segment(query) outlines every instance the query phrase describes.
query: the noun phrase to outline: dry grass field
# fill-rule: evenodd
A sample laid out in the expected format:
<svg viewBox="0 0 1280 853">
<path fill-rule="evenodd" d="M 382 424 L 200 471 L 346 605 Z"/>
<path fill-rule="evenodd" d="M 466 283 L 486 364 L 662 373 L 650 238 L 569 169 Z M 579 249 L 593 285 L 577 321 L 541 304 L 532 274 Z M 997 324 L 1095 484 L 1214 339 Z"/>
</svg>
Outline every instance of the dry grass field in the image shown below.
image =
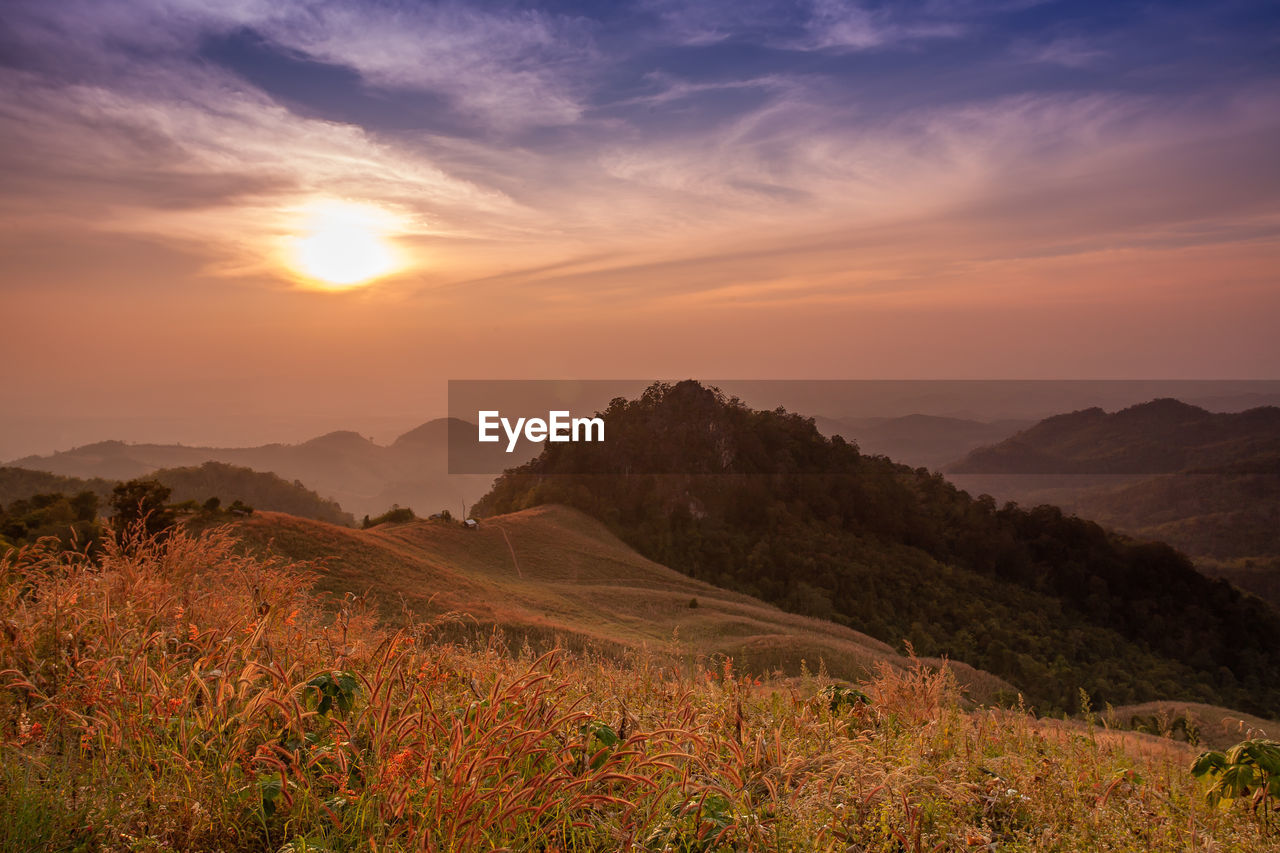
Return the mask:
<svg viewBox="0 0 1280 853">
<path fill-rule="evenodd" d="M 429 521 L 354 530 L 275 513 L 258 513 L 237 523 L 236 533 L 266 552 L 295 559 L 320 561 L 319 588 L 339 596 L 355 590 L 376 600 L 393 620 L 405 610 L 410 619 L 436 619 L 451 613 L 458 617 L 452 635 L 481 636 L 498 627 L 516 647 L 528 640 L 536 649 L 557 645 L 618 651 L 646 651 L 681 658 L 691 668 L 712 657 L 730 657 L 742 672 L 799 675 L 803 668 L 850 680 L 865 678 L 881 660 L 901 668 L 907 660 L 887 645 L 864 634 L 824 621 L 787 613 L 758 600 L 700 582 L 640 556 L 592 518 L 565 506 L 544 506 L 484 520 L 476 531 L 457 524 Z M 969 695 L 982 703 L 1014 692 L 1007 682 L 958 662 L 951 667 Z"/>
<path fill-rule="evenodd" d="M 1080 724 L 1045 721 L 1015 710 L 966 709 L 951 670 L 918 661 L 883 663 L 851 694 L 822 674 L 760 679 L 726 661 L 702 671 L 641 650 L 618 656 L 560 650 L 539 654 L 490 641 L 464 644 L 442 640 L 435 622 L 388 626 L 358 600 L 347 596 L 335 607 L 312 590 L 315 566 L 249 556 L 226 531 L 211 531 L 109 551 L 99 562 L 30 547 L 0 561 L 0 850 L 302 853 L 306 851 L 698 851 L 1262 851 L 1280 847 L 1243 800 L 1210 809 L 1188 767 L 1194 751 L 1186 744 Z M 350 541 L 415 552 L 416 538 L 439 542 L 435 531 L 383 530 Z M 726 597 L 722 619 L 785 625 Z M 521 572 L 563 572 L 563 585 L 603 580 L 531 561 Z M 518 548 L 522 525 L 539 526 L 535 515 L 509 521 Z M 604 547 L 588 528 L 580 528 L 582 549 Z M 497 567 L 473 569 L 478 588 Z"/>
<path fill-rule="evenodd" d="M 1280 732 L 1280 726 L 1275 722 L 1230 709 L 1207 704 L 1175 701 L 1158 701 L 1118 707 L 1111 710 L 1111 724 L 1118 726 L 1131 726 L 1134 717 L 1142 719 L 1159 734 L 1167 734 L 1175 730 L 1179 720 L 1188 721 L 1194 725 L 1199 743 L 1217 749 L 1222 749 L 1246 739 L 1261 737 L 1274 739 Z"/>
</svg>

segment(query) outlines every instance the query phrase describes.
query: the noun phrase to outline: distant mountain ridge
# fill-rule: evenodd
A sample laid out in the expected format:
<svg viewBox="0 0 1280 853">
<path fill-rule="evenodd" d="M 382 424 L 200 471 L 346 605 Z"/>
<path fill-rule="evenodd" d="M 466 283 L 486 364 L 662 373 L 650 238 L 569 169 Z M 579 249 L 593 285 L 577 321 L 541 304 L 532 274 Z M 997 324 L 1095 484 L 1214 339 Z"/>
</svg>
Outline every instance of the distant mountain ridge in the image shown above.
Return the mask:
<svg viewBox="0 0 1280 853">
<path fill-rule="evenodd" d="M 286 480 L 301 482 L 356 515 L 381 513 L 393 504 L 411 507 L 422 515 L 444 509 L 459 513 L 488 489 L 493 476 L 449 475 L 449 438 L 469 438 L 455 443 L 460 453 L 489 454 L 489 446 L 473 450 L 476 425 L 454 418 L 441 418 L 427 422 L 399 436 L 389 445 L 379 445 L 356 432 L 339 430 L 296 444 L 277 443 L 246 448 L 223 448 L 103 441 L 46 456 L 31 456 L 9 462 L 11 466 L 74 477 L 124 480 L 145 476 L 159 469 L 197 466 L 213 461 L 276 474 Z M 529 457 L 518 453 L 502 460 L 504 464 L 518 464 Z M 474 466 L 471 470 L 502 470 L 498 467 Z"/>
<path fill-rule="evenodd" d="M 1001 441 L 1034 422 L 1026 420 L 1000 420 L 989 422 L 969 419 L 921 414 L 912 414 L 898 417 L 842 418 L 815 417 L 815 424 L 825 436 L 838 435 L 857 444 L 863 453 L 887 456 L 895 461 L 915 467 L 925 467 L 936 470 L 977 448 Z"/>
<path fill-rule="evenodd" d="M 1237 413 L 1215 413 L 1174 399 L 1163 398 L 1110 413 L 1096 407 L 1050 417 L 992 446 L 976 449 L 943 470 L 957 474 L 1095 474 L 1100 475 L 1173 473 L 1194 470 L 1212 470 L 1228 466 L 1248 466 L 1252 461 L 1280 458 L 1280 407 L 1261 407 Z"/>
<path fill-rule="evenodd" d="M 1280 607 L 1280 407 L 1265 406 L 1234 413 L 1213 413 L 1178 400 L 1158 399 L 1109 414 L 1096 407 L 1048 418 L 998 444 L 973 451 L 945 471 L 960 488 L 1030 505 L 1047 502 L 1140 538 L 1167 542 L 1193 557 L 1202 570 L 1229 580 Z"/>
</svg>

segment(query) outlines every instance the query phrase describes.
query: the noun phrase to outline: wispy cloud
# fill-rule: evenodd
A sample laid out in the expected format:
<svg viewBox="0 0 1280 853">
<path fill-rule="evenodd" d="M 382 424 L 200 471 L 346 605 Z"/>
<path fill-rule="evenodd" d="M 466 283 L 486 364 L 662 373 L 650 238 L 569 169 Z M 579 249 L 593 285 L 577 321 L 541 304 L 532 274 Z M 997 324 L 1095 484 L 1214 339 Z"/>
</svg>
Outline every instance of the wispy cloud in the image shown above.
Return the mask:
<svg viewBox="0 0 1280 853">
<path fill-rule="evenodd" d="M 59 230 L 82 228 L 146 234 L 186 243 L 211 257 L 211 269 L 270 274 L 277 261 L 272 246 L 291 228 L 291 210 L 312 196 L 348 197 L 377 203 L 399 212 L 412 232 L 463 239 L 499 234 L 528 215 L 499 191 L 459 178 L 436 166 L 422 152 L 372 137 L 359 127 L 301 117 L 221 73 L 184 67 L 152 71 L 117 87 L 50 83 L 26 72 L 0 71 L 0 131 L 8 142 L 0 151 L 0 162 L 13 178 L 3 208 L 10 226 L 34 227 L 43 219 Z"/>
<path fill-rule="evenodd" d="M 622 98 L 614 101 L 610 107 L 641 106 L 657 106 L 666 105 L 696 96 L 744 90 L 758 90 L 765 93 L 782 94 L 797 91 L 798 87 L 784 76 L 775 74 L 739 79 L 712 81 L 689 81 L 661 71 L 656 71 L 645 74 L 646 82 L 651 83 L 656 90 L 651 93 Z"/>
<path fill-rule="evenodd" d="M 953 38 L 962 35 L 965 29 L 961 22 L 950 17 L 933 14 L 900 15 L 901 9 L 891 4 L 874 8 L 854 0 L 813 0 L 812 13 L 807 25 L 809 39 L 806 45 L 814 49 L 866 50 L 893 43 L 941 38 Z"/>
<path fill-rule="evenodd" d="M 966 21 L 974 16 L 974 9 L 945 3 L 919 4 L 874 4 L 852 0 L 708 0 L 692 3 L 675 0 L 650 0 L 644 5 L 661 19 L 664 38 L 686 46 L 709 45 L 727 41 L 740 41 L 795 51 L 827 50 L 835 52 L 868 50 L 894 44 L 963 35 Z"/>
<path fill-rule="evenodd" d="M 410 225 L 403 238 L 434 265 L 433 283 L 459 282 L 575 263 L 583 257 L 699 258 L 712 246 L 777 239 L 805 247 L 833 226 L 860 231 L 919 223 L 949 212 L 1005 210 L 1016 232 L 1036 204 L 1010 201 L 1013 188 L 1032 187 L 1045 208 L 1085 192 L 1099 208 L 1135 209 L 1095 177 L 1119 161 L 1167 163 L 1171 149 L 1199 138 L 1275 130 L 1261 106 L 1270 82 L 1259 79 L 1227 100 L 1217 90 L 1038 87 L 1022 80 L 1027 62 L 1076 67 L 1122 59 L 1122 35 L 1017 30 L 994 40 L 1002 48 L 971 68 L 952 69 L 918 47 L 932 40 L 986 39 L 1003 7 L 963 2 L 875 5 L 842 0 L 681 3 L 657 0 L 617 10 L 620 20 L 516 5 L 354 3 L 248 0 L 214 5 L 193 0 L 21 2 L 10 26 L 24 58 L 0 80 L 0 155 L 12 189 L 0 210 L 34 228 L 42 216 L 88 228 L 152 233 L 196 245 L 222 269 L 264 271 L 263 243 L 288 230 L 290 211 L 310 195 L 331 194 L 386 205 Z M 372 103 L 386 92 L 421 91 L 475 120 L 469 129 L 430 133 L 371 118 L 362 124 L 303 109 L 201 52 L 210 39 L 248 31 L 279 56 L 350 69 Z M 1133 193 L 1151 193 L 1161 179 L 1203 188 L 1201 183 L 1152 168 L 1149 187 L 1129 181 Z M 913 52 L 911 67 L 884 53 L 897 46 Z M 691 291 L 709 284 L 695 275 L 679 285 Z M 1248 147 L 1249 166 L 1261 168 L 1259 151 Z"/>
<path fill-rule="evenodd" d="M 759 40 L 776 38 L 778 32 L 796 26 L 792 18 L 795 12 L 790 3 L 779 0 L 708 0 L 692 3 L 681 0 L 644 0 L 639 6 L 658 18 L 661 23 L 660 40 L 666 43 L 687 46 L 706 46 L 732 39 L 745 38 Z"/>
<path fill-rule="evenodd" d="M 9 323 L 0 344 L 13 411 L 317 411 L 419 411 L 430 380 L 452 375 L 1057 375 L 1277 375 L 1280 250 L 1280 77 L 1274 64 L 1275 3 L 1109 4 L 1104 15 L 1032 0 L 624 0 L 620 3 L 428 0 L 6 0 L 0 35 L 0 294 Z M 392 212 L 395 248 L 412 257 L 411 268 L 364 290 L 319 294 L 295 288 L 275 253 L 317 195 Z M 131 367 L 128 382 L 102 381 L 102 354 Z"/>
<path fill-rule="evenodd" d="M 302 5 L 285 17 L 275 12 L 242 23 L 252 26 L 275 43 L 321 61 L 344 65 L 355 70 L 371 84 L 384 87 L 420 89 L 445 94 L 460 109 L 501 128 L 574 123 L 583 112 L 581 96 L 597 58 L 592 44 L 590 27 L 584 22 L 525 9 L 499 13 L 484 12 L 466 4 L 358 8 L 348 4 Z"/>
<path fill-rule="evenodd" d="M 72 43 L 87 53 L 71 60 L 97 69 L 117 65 L 113 59 L 122 48 L 142 51 L 154 57 L 190 57 L 209 35 L 248 29 L 281 49 L 312 60 L 344 66 L 356 71 L 370 86 L 430 91 L 446 96 L 462 111 L 504 129 L 533 125 L 571 123 L 581 115 L 580 94 L 597 58 L 586 21 L 527 9 L 485 10 L 460 2 L 418 4 L 319 2 L 300 0 L 239 0 L 233 3 L 207 3 L 200 0 L 144 0 L 92 2 L 69 0 L 47 5 L 17 25 L 28 42 L 52 49 Z"/>
<path fill-rule="evenodd" d="M 1098 47 L 1096 43 L 1080 37 L 1063 37 L 1040 43 L 1024 42 L 1017 45 L 1014 52 L 1016 56 L 1027 61 L 1050 64 L 1079 69 L 1095 66 L 1107 57 L 1107 51 Z"/>
</svg>

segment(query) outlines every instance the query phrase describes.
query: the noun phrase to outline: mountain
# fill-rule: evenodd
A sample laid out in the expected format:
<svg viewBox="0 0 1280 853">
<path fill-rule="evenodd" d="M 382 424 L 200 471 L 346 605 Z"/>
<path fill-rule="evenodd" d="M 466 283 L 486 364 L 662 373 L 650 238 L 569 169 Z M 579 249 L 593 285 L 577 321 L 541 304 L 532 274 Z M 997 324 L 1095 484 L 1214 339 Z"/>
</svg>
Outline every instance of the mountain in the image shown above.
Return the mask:
<svg viewBox="0 0 1280 853">
<path fill-rule="evenodd" d="M 226 506 L 237 500 L 255 508 L 283 512 L 337 524 L 353 525 L 355 520 L 336 503 L 321 497 L 298 482 L 291 483 L 272 473 L 264 473 L 216 462 L 207 462 L 199 466 L 155 470 L 144 473 L 172 489 L 171 500 L 176 503 L 192 500 L 202 503 L 210 497 L 218 496 Z M 11 467 L 0 468 L 0 504 L 5 504 L 37 494 L 59 493 L 71 496 L 87 490 L 97 494 L 104 510 L 118 481 L 98 478 L 88 480 Z"/>
<path fill-rule="evenodd" d="M 355 519 L 335 502 L 324 498 L 298 481 L 290 483 L 273 473 L 265 473 L 217 462 L 207 462 L 199 466 L 161 469 L 150 475 L 172 490 L 171 500 L 178 502 L 189 500 L 203 501 L 212 496 L 219 496 L 225 505 L 238 500 L 257 509 L 281 512 L 335 524 L 354 525 Z"/>
<path fill-rule="evenodd" d="M 815 424 L 825 436 L 839 435 L 847 441 L 855 442 L 863 453 L 886 456 L 913 467 L 925 467 L 936 470 L 979 447 L 996 443 L 1032 424 L 1029 420 L 1001 420 L 992 422 L 919 414 L 900 417 L 848 418 L 815 418 Z"/>
<path fill-rule="evenodd" d="M 119 480 L 145 476 L 164 468 L 197 466 L 213 461 L 276 474 L 288 481 L 300 481 L 357 515 L 381 513 L 394 504 L 411 507 L 423 515 L 446 508 L 455 513 L 487 491 L 493 479 L 490 475 L 449 475 L 450 438 L 461 454 L 455 461 L 459 470 L 498 470 L 529 458 L 519 453 L 500 457 L 501 465 L 489 461 L 496 452 L 491 444 L 474 450 L 475 425 L 453 418 L 432 420 L 400 436 L 389 447 L 375 443 L 353 431 L 335 431 L 295 445 L 273 444 L 247 448 L 220 448 L 105 441 L 42 457 L 36 456 L 16 460 L 10 465 L 66 476 Z"/>
<path fill-rule="evenodd" d="M 1239 473 L 1226 469 L 1160 475 L 1124 485 L 1084 490 L 1068 502 L 1072 510 L 1152 538 L 1159 538 L 1193 554 L 1223 559 L 1262 554 L 1280 555 L 1280 463 L 1270 472 L 1255 470 Z"/>
<path fill-rule="evenodd" d="M 1165 542 L 1190 555 L 1201 572 L 1224 578 L 1280 608 L 1280 464 L 1268 473 L 1260 460 L 1249 463 L 1247 472 L 1239 472 L 1226 468 L 1131 479 L 1127 478 L 1075 478 L 1075 483 L 1058 483 L 1052 489 L 1036 488 L 1039 477 L 1004 477 L 996 484 L 979 475 L 953 476 L 958 485 L 1000 495 L 1003 499 L 1035 502 L 1050 501 L 1073 513 L 1142 539 Z"/>
<path fill-rule="evenodd" d="M 949 473 L 961 474 L 1072 475 L 1147 475 L 1246 465 L 1254 461 L 1280 458 L 1280 407 L 1261 407 L 1238 413 L 1216 413 L 1166 397 L 1111 413 L 1095 407 L 1049 418 L 993 446 L 977 449 L 945 469 Z"/>
<path fill-rule="evenodd" d="M 608 443 L 548 445 L 536 459 L 503 475 L 475 510 L 489 515 L 564 502 L 596 517 L 641 554 L 694 577 L 761 598 L 789 610 L 825 618 L 893 644 L 908 639 L 920 653 L 947 655 L 1005 678 L 1043 707 L 1073 710 L 1083 689 L 1097 706 L 1160 699 L 1203 701 L 1270 716 L 1280 709 L 1280 657 L 1274 652 L 1280 614 L 1222 581 L 1206 578 L 1182 555 L 1165 545 L 1133 542 L 1050 506 L 1027 510 L 972 498 L 939 476 L 864 454 L 840 438 L 824 438 L 811 420 L 782 410 L 756 411 L 692 381 L 654 385 L 635 401 L 616 400 L 604 413 Z"/>
<path fill-rule="evenodd" d="M 1191 556 L 1202 571 L 1224 578 L 1280 607 L 1280 408 L 1263 407 L 1232 414 L 1217 414 L 1174 400 L 1157 400 L 1112 414 L 1093 409 L 1050 418 L 998 445 L 973 452 L 947 469 L 949 478 L 964 489 L 1026 504 L 1050 503 L 1139 538 L 1166 542 Z"/>
<path fill-rule="evenodd" d="M 878 660 L 904 667 L 908 662 L 889 646 L 851 629 L 779 610 L 763 602 L 698 581 L 641 557 L 587 515 L 562 506 L 545 506 L 491 518 L 472 531 L 456 523 L 425 521 L 354 530 L 274 513 L 258 513 L 235 522 L 236 535 L 256 548 L 284 557 L 321 561 L 320 589 L 340 597 L 352 591 L 371 594 L 394 616 L 409 612 L 419 619 L 445 619 L 443 630 L 463 631 L 474 637 L 500 628 L 511 642 L 545 646 L 557 641 L 573 646 L 686 657 L 728 655 L 738 669 L 760 674 L 777 670 L 798 675 L 803 661 L 815 671 L 821 663 L 836 678 L 864 678 Z M 961 665 L 956 672 L 973 697 L 987 702 L 1012 688 L 995 677 Z M 466 614 L 463 621 L 447 622 L 448 614 Z"/>
</svg>

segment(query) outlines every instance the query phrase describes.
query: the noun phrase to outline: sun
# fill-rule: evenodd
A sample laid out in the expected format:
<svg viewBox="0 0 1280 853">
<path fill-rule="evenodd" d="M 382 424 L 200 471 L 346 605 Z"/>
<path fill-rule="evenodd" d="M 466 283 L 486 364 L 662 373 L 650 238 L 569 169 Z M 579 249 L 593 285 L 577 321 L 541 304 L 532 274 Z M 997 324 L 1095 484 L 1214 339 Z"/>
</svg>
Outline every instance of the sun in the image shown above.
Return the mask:
<svg viewBox="0 0 1280 853">
<path fill-rule="evenodd" d="M 367 284 L 404 268 L 404 259 L 390 238 L 401 229 L 397 215 L 376 205 L 338 200 L 312 201 L 298 211 L 296 234 L 288 239 L 288 264 L 295 272 L 327 289 L 345 289 Z"/>
</svg>

